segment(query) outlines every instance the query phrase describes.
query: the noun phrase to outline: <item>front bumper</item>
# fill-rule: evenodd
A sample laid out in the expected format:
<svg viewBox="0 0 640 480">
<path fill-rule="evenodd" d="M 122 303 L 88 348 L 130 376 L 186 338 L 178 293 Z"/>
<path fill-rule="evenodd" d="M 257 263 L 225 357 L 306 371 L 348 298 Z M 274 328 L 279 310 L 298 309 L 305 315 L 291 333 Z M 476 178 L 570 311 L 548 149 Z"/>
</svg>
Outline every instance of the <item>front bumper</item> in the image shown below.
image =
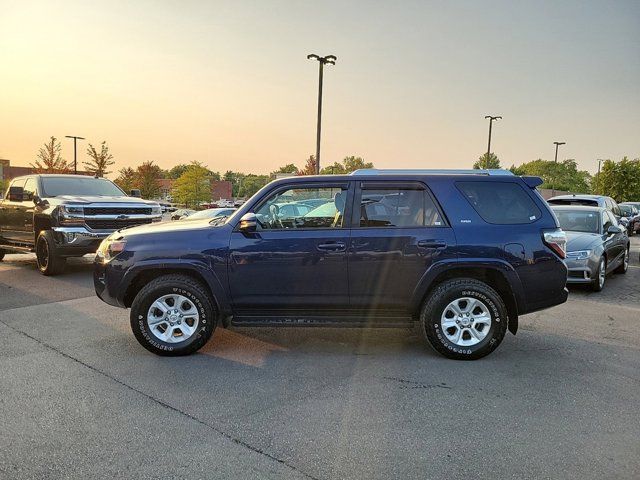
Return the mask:
<svg viewBox="0 0 640 480">
<path fill-rule="evenodd" d="M 95 252 L 103 239 L 109 236 L 112 232 L 92 232 L 83 227 L 53 227 L 52 229 L 57 247 L 58 253 L 63 256 L 81 256 L 86 254 Z"/>
<path fill-rule="evenodd" d="M 579 260 L 571 259 L 565 259 L 565 263 L 568 269 L 567 283 L 576 284 L 586 284 L 591 283 L 596 274 L 598 267 L 598 260 L 596 259 L 588 258 Z"/>
</svg>

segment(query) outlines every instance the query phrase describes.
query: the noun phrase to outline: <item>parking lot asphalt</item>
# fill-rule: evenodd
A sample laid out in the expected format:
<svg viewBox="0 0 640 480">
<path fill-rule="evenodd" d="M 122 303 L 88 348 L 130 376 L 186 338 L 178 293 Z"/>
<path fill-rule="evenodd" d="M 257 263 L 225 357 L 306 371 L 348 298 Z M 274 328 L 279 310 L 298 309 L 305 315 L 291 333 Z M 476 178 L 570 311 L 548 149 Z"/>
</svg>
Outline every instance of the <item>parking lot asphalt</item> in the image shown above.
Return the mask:
<svg viewBox="0 0 640 480">
<path fill-rule="evenodd" d="M 313 478 L 317 479 L 406 478 L 640 478 L 640 290 L 639 237 L 632 237 L 632 264 L 627 274 L 611 276 L 601 294 L 573 287 L 567 304 L 521 317 L 518 336 L 508 334 L 500 348 L 487 358 L 473 362 L 448 361 L 423 345 L 412 331 L 403 329 L 319 329 L 286 328 L 217 330 L 212 340 L 196 356 L 162 359 L 141 348 L 129 330 L 128 312 L 102 303 L 93 293 L 90 258 L 72 259 L 65 274 L 51 279 L 37 273 L 33 255 L 8 255 L 0 265 L 0 333 L 4 339 L 0 359 L 0 478 Z"/>
</svg>

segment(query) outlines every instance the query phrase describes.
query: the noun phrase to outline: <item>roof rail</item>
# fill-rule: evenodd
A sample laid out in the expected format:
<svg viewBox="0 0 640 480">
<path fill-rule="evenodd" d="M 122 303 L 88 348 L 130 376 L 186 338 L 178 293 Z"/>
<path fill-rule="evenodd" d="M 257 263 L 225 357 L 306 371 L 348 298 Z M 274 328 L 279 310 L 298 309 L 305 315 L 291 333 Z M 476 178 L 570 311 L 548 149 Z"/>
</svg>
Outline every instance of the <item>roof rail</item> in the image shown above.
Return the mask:
<svg viewBox="0 0 640 480">
<path fill-rule="evenodd" d="M 510 170 L 502 169 L 377 169 L 374 168 L 370 169 L 359 169 L 352 172 L 351 175 L 467 175 L 471 174 L 476 175 L 488 175 L 492 176 L 501 175 L 514 175 Z"/>
</svg>

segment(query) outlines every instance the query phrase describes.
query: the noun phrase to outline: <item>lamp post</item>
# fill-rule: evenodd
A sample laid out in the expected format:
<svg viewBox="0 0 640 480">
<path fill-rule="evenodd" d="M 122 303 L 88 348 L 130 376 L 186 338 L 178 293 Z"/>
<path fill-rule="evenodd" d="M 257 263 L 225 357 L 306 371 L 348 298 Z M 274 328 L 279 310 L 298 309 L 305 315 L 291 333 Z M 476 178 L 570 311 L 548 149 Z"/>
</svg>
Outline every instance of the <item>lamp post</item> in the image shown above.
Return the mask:
<svg viewBox="0 0 640 480">
<path fill-rule="evenodd" d="M 83 137 L 75 136 L 66 136 L 66 138 L 72 138 L 74 141 L 74 174 L 77 174 L 77 140 L 84 140 L 84 138 Z"/>
<path fill-rule="evenodd" d="M 555 154 L 554 163 L 558 164 L 557 163 L 558 152 L 558 148 L 561 144 L 562 145 L 566 144 L 566 142 L 558 142 L 556 141 L 554 142 L 555 146 Z M 552 187 L 552 196 L 555 196 L 555 177 L 554 180 Z"/>
<path fill-rule="evenodd" d="M 332 55 L 321 57 L 315 54 L 310 54 L 306 57 L 309 59 L 316 59 L 319 63 L 319 77 L 318 100 L 317 127 L 316 152 L 316 174 L 320 174 L 320 151 L 321 129 L 322 99 L 323 77 L 323 68 L 325 64 L 335 65 L 337 58 L 336 56 Z"/>
<path fill-rule="evenodd" d="M 597 185 L 596 183 L 597 191 L 596 193 L 601 194 L 601 187 L 600 189 L 601 184 L 601 180 L 600 176 L 601 170 L 601 163 L 605 160 L 601 159 L 597 159 L 598 161 L 597 183 Z"/>
<path fill-rule="evenodd" d="M 488 142 L 487 155 L 487 159 L 488 161 L 491 151 L 491 146 L 492 126 L 492 122 L 499 119 L 503 119 L 502 118 L 501 116 L 492 116 L 489 115 L 485 116 L 485 119 L 489 119 L 489 127 Z"/>
</svg>

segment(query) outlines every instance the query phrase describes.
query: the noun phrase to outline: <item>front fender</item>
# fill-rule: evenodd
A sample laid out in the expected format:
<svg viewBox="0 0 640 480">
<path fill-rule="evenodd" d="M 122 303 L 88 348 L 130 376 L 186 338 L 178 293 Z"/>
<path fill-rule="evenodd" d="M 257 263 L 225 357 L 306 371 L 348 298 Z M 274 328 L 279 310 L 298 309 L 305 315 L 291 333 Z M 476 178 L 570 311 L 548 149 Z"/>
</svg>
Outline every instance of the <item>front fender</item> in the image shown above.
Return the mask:
<svg viewBox="0 0 640 480">
<path fill-rule="evenodd" d="M 118 291 L 118 303 L 124 305 L 124 298 L 129 287 L 132 283 L 141 273 L 152 270 L 159 276 L 163 274 L 163 270 L 167 272 L 179 270 L 186 270 L 203 279 L 211 292 L 216 306 L 222 318 L 231 315 L 231 303 L 227 292 L 222 283 L 215 273 L 205 262 L 195 259 L 163 259 L 160 261 L 151 259 L 141 261 L 130 267 L 123 276 Z"/>
</svg>

